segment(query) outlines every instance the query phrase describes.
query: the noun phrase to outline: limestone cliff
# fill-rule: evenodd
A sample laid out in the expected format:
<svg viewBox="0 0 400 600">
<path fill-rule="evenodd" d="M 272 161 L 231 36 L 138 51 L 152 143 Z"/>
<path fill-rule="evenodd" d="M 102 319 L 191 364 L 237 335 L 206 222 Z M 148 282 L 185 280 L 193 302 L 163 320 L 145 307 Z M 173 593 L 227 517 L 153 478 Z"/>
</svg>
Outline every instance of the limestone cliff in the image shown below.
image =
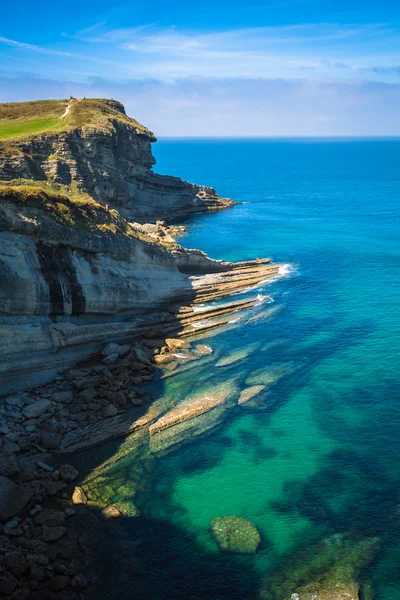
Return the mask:
<svg viewBox="0 0 400 600">
<path fill-rule="evenodd" d="M 56 119 L 53 130 L 14 138 L 10 141 L 0 142 L 0 178 L 4 180 L 23 178 L 45 180 L 67 185 L 76 184 L 78 188 L 87 192 L 100 203 L 116 207 L 128 220 L 147 221 L 219 209 L 232 205 L 232 201 L 218 197 L 214 189 L 192 184 L 175 177 L 156 175 L 152 170 L 155 160 L 152 154 L 151 145 L 156 139 L 153 133 L 126 115 L 123 105 L 116 101 L 108 100 L 76 99 L 66 104 L 59 101 L 60 118 Z M 8 122 L 12 122 L 11 116 L 18 117 L 22 109 L 18 102 L 7 106 Z M 25 106 L 39 103 L 21 103 Z M 67 110 L 67 116 L 62 120 Z"/>
<path fill-rule="evenodd" d="M 58 222 L 48 208 L 49 198 L 46 202 L 47 209 L 15 203 L 15 198 L 6 191 L 0 198 L 0 393 L 21 387 L 21 380 L 28 384 L 38 383 L 54 376 L 57 372 L 96 352 L 110 339 L 130 338 L 140 330 L 141 321 L 160 313 L 155 322 L 162 317 L 162 310 L 194 295 L 187 272 L 211 272 L 227 269 L 227 263 L 212 261 L 199 251 L 188 251 L 176 244 L 164 245 L 137 233 L 90 232 Z"/>
</svg>

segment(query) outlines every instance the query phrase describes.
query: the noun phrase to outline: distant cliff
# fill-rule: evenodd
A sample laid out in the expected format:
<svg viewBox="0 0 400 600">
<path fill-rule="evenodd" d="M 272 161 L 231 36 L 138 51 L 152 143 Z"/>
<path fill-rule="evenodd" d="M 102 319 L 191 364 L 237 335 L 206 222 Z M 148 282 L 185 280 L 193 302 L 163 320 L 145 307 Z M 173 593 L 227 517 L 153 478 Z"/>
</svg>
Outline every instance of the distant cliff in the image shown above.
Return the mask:
<svg viewBox="0 0 400 600">
<path fill-rule="evenodd" d="M 0 142 L 0 178 L 4 180 L 24 179 L 47 180 L 66 185 L 76 185 L 79 189 L 87 192 L 99 202 L 117 208 L 121 214 L 129 220 L 148 221 L 224 208 L 233 205 L 231 200 L 218 197 L 214 189 L 192 184 L 175 177 L 157 175 L 151 170 L 155 162 L 150 145 L 156 141 L 153 133 L 126 115 L 123 105 L 113 100 L 73 99 L 68 101 L 56 101 L 28 103 L 16 103 L 0 105 L 0 129 L 2 120 L 8 123 L 13 136 Z M 17 127 L 22 115 L 25 115 L 20 132 Z M 40 131 L 41 122 L 44 130 Z"/>
</svg>

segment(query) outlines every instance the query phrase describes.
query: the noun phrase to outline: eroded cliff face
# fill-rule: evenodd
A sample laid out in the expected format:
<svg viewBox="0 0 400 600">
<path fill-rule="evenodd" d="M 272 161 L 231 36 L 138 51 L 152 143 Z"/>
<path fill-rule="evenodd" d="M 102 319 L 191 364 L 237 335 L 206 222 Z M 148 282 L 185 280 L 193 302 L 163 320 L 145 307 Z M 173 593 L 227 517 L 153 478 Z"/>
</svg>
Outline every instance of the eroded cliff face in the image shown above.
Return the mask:
<svg viewBox="0 0 400 600">
<path fill-rule="evenodd" d="M 130 339 L 142 331 L 143 327 L 155 324 L 164 318 L 171 319 L 170 307 L 191 299 L 195 295 L 187 272 L 212 272 L 226 269 L 227 263 L 210 260 L 200 251 L 188 251 L 177 245 L 170 249 L 150 240 L 146 241 L 121 235 L 84 233 L 57 223 L 44 212 L 33 208 L 22 208 L 3 201 L 0 205 L 0 393 L 40 383 L 50 379 L 58 372 L 95 353 L 110 340 Z"/>
<path fill-rule="evenodd" d="M 110 118 L 106 127 L 81 127 L 57 133 L 45 133 L 15 140 L 7 152 L 0 151 L 0 163 L 1 179 L 10 180 L 20 178 L 39 180 L 48 180 L 67 185 L 74 184 L 94 197 L 98 202 L 116 207 L 127 220 L 148 221 L 224 208 L 233 205 L 231 200 L 218 197 L 214 189 L 192 184 L 175 177 L 157 175 L 151 171 L 155 162 L 150 145 L 157 140 L 152 133 L 144 128 L 138 130 L 126 117 L 123 122 Z M 125 114 L 123 106 L 115 102 L 112 106 Z"/>
</svg>

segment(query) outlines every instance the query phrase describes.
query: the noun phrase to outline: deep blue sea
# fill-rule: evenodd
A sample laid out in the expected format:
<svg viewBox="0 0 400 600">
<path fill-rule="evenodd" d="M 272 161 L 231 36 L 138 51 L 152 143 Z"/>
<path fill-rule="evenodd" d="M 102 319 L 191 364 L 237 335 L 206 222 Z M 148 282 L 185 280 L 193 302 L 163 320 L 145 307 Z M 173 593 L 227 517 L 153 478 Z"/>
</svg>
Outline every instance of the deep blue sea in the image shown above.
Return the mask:
<svg viewBox="0 0 400 600">
<path fill-rule="evenodd" d="M 235 386 L 239 391 L 253 385 L 267 386 L 252 402 L 226 411 L 219 423 L 165 454 L 155 455 L 126 444 L 124 461 L 109 472 L 107 484 L 120 479 L 119 499 L 133 499 L 142 515 L 126 525 L 124 534 L 137 553 L 139 566 L 126 576 L 121 598 L 161 600 L 249 600 L 259 598 L 289 600 L 296 587 L 313 580 L 355 579 L 361 586 L 360 600 L 398 600 L 400 596 L 400 404 L 399 381 L 400 359 L 400 166 L 400 140 L 174 140 L 164 139 L 155 144 L 156 171 L 214 187 L 220 195 L 242 203 L 229 210 L 194 217 L 185 222 L 189 232 L 179 240 L 185 247 L 198 248 L 217 259 L 240 260 L 264 256 L 286 265 L 284 277 L 247 294 L 260 296 L 260 306 L 225 331 L 201 341 L 213 347 L 213 354 L 187 371 L 171 374 L 153 385 L 154 395 L 179 402 L 188 396 L 219 385 Z M 222 554 L 209 533 L 212 518 L 233 515 L 247 519 L 261 532 L 262 542 L 257 554 L 247 556 Z M 123 486 L 120 480 L 139 481 L 141 485 Z M 340 600 L 342 596 L 325 597 Z"/>
</svg>

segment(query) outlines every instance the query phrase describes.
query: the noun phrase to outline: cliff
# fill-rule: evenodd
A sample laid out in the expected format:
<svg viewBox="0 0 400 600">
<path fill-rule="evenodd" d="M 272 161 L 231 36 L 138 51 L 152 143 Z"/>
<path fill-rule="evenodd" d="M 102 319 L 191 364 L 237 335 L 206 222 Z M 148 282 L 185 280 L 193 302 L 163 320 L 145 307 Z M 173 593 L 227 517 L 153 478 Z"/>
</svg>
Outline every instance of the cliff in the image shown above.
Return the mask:
<svg viewBox="0 0 400 600">
<path fill-rule="evenodd" d="M 214 189 L 192 184 L 175 177 L 156 175 L 152 170 L 155 160 L 152 154 L 151 145 L 156 139 L 153 133 L 126 115 L 123 105 L 113 100 L 93 99 L 73 99 L 69 101 L 58 101 L 0 104 L 0 162 L 1 180 L 12 180 L 20 178 L 49 181 L 65 185 L 75 185 L 80 190 L 88 193 L 101 204 L 107 204 L 118 209 L 121 214 L 129 220 L 148 221 L 224 208 L 233 205 L 231 200 L 218 197 Z"/>
<path fill-rule="evenodd" d="M 198 251 L 189 251 L 176 244 L 162 244 L 136 230 L 115 211 L 108 212 L 101 205 L 79 196 L 73 200 L 56 192 L 49 193 L 34 186 L 0 186 L 0 392 L 19 388 L 22 382 L 32 384 L 52 378 L 57 372 L 98 351 L 108 340 L 133 336 L 141 328 L 137 315 L 151 314 L 194 294 L 187 272 L 210 272 L 227 269 L 227 263 L 213 261 Z"/>
<path fill-rule="evenodd" d="M 74 100 L 4 105 L 0 105 L 0 219 L 0 394 L 42 384 L 79 362 L 95 355 L 110 341 L 130 341 L 153 327 L 163 327 L 162 334 L 187 335 L 204 332 L 229 322 L 229 313 L 250 308 L 253 302 L 246 300 L 219 307 L 210 306 L 203 311 L 201 325 L 192 304 L 223 298 L 275 276 L 279 267 L 260 260 L 236 264 L 212 260 L 199 250 L 187 250 L 175 242 L 168 227 L 159 222 L 154 225 L 141 225 L 138 218 L 158 215 L 167 217 L 226 206 L 214 193 L 172 177 L 157 176 L 152 173 L 151 143 L 155 138 L 147 129 L 125 115 L 122 105 L 114 101 Z"/>
</svg>

